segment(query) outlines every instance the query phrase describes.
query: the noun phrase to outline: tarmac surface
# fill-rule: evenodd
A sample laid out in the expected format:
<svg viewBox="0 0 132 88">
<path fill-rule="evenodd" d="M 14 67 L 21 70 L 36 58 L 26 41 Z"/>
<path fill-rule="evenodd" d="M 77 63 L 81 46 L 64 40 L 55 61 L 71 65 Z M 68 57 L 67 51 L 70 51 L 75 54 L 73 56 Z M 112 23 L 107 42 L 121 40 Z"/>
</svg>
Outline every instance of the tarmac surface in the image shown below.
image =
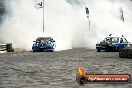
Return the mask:
<svg viewBox="0 0 132 88">
<path fill-rule="evenodd" d="M 100 74 L 102 73 L 107 74 L 105 73 L 112 74 L 120 73 L 123 74 L 128 74 L 132 75 L 132 59 L 120 58 L 119 57 L 118 52 L 99 52 L 99 53 L 94 50 L 80 48 L 78 49 L 74 49 L 61 51 L 51 52 L 29 52 L 25 51 L 21 52 L 5 53 L 0 54 L 0 88 L 132 88 L 132 83 L 124 84 L 106 84 L 102 83 L 98 84 L 87 84 L 83 86 L 80 86 L 76 81 L 76 69 L 79 64 L 81 64 L 87 69 L 87 73 Z"/>
</svg>

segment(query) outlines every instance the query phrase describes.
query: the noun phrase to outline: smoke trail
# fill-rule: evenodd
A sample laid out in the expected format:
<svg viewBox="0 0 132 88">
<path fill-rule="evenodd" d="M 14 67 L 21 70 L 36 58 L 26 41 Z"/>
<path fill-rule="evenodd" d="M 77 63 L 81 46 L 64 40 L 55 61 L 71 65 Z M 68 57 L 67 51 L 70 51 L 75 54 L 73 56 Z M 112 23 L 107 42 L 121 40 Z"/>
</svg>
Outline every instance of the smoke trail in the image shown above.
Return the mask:
<svg viewBox="0 0 132 88">
<path fill-rule="evenodd" d="M 4 4 L 5 4 L 7 12 L 5 17 L 3 26 L 0 29 L 0 40 L 6 42 L 11 42 L 13 43 L 15 48 L 21 48 L 25 50 L 31 50 L 32 45 L 33 43 L 32 41 L 36 38 L 40 36 L 50 36 L 54 38 L 56 40 L 57 50 L 61 50 L 65 49 L 76 48 L 80 47 L 95 48 L 95 44 L 111 33 L 116 35 L 120 35 L 120 37 L 123 33 L 130 41 L 132 41 L 131 36 L 132 31 L 131 30 L 132 26 L 131 25 L 132 16 L 131 18 L 132 10 L 132 2 L 129 0 L 82 0 L 50 0 L 45 0 L 45 34 L 42 33 L 42 9 L 37 9 L 33 6 L 38 2 L 43 0 L 5 0 Z M 85 12 L 85 7 L 87 6 L 90 10 L 90 14 L 91 26 L 89 31 L 89 27 Z M 120 8 L 121 6 L 124 12 L 125 23 L 120 20 Z"/>
<path fill-rule="evenodd" d="M 30 50 L 32 45 L 33 39 L 35 39 L 39 34 L 40 30 L 37 30 L 41 28 L 40 26 L 41 22 L 40 19 L 41 21 L 40 16 L 42 15 L 37 14 L 37 10 L 34 7 L 34 2 L 31 0 L 6 0 L 6 8 L 8 12 L 7 16 L 5 17 L 5 21 L 3 26 L 2 27 L 0 31 L 1 34 L 0 35 L 2 37 L 0 37 L 2 41 L 7 42 L 12 42 L 15 48 L 20 48 L 26 50 Z"/>
</svg>

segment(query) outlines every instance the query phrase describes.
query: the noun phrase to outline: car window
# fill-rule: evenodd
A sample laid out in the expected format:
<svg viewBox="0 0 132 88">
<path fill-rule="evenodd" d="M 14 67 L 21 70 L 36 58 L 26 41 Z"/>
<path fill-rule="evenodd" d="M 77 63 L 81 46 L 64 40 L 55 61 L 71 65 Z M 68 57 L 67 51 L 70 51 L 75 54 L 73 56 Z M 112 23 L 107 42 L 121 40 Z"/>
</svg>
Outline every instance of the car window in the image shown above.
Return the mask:
<svg viewBox="0 0 132 88">
<path fill-rule="evenodd" d="M 111 42 L 113 42 L 117 43 L 119 40 L 120 39 L 116 37 L 112 37 L 114 38 L 111 38 Z"/>
<path fill-rule="evenodd" d="M 36 41 L 38 43 L 44 43 L 53 42 L 53 39 L 51 38 L 37 38 Z"/>
<path fill-rule="evenodd" d="M 104 41 L 117 43 L 118 41 L 119 43 L 119 38 L 117 37 L 108 37 L 104 39 Z"/>
</svg>

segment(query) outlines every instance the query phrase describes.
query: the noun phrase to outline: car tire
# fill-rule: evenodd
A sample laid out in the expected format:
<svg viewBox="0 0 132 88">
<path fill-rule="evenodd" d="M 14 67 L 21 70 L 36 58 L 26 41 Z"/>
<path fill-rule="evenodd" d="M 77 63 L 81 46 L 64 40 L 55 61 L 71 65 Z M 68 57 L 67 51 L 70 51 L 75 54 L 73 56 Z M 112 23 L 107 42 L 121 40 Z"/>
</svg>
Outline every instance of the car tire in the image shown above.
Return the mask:
<svg viewBox="0 0 132 88">
<path fill-rule="evenodd" d="M 78 79 L 78 83 L 81 85 L 84 85 L 86 82 L 86 78 L 84 76 L 80 76 Z"/>
<path fill-rule="evenodd" d="M 97 49 L 97 52 L 101 52 L 101 49 Z"/>
<path fill-rule="evenodd" d="M 120 51 L 124 48 L 121 48 L 117 47 L 117 51 L 121 52 Z"/>
<path fill-rule="evenodd" d="M 33 52 L 38 52 L 35 50 L 33 50 Z"/>
<path fill-rule="evenodd" d="M 54 52 L 54 50 L 45 50 L 48 52 Z"/>
</svg>

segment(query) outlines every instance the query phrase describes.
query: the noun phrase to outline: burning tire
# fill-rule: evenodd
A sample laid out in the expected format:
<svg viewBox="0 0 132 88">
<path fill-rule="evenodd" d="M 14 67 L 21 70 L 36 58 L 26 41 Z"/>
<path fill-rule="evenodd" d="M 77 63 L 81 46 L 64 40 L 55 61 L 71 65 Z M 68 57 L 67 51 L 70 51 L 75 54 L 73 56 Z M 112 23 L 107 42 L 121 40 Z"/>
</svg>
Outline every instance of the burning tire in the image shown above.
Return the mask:
<svg viewBox="0 0 132 88">
<path fill-rule="evenodd" d="M 119 57 L 122 58 L 132 58 L 132 47 L 128 47 L 130 48 L 125 48 L 120 51 L 119 53 Z"/>
<path fill-rule="evenodd" d="M 77 83 L 81 84 L 79 85 L 84 85 L 86 81 L 86 78 L 84 76 L 80 76 L 76 78 Z"/>
</svg>

